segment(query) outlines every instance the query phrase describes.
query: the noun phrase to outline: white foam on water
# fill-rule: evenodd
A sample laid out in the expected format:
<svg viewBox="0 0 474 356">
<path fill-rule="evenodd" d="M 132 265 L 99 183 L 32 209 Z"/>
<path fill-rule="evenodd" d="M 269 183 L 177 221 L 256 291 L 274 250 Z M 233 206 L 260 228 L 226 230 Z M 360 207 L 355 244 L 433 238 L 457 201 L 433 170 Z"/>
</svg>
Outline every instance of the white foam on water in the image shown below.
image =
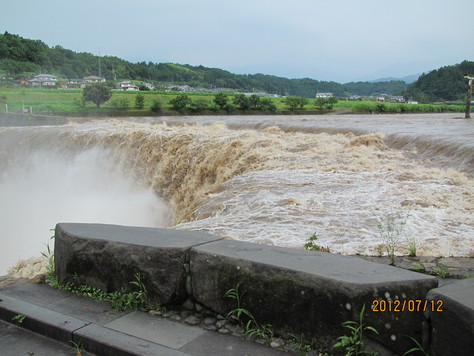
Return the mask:
<svg viewBox="0 0 474 356">
<path fill-rule="evenodd" d="M 464 192 L 456 186 L 442 181 L 429 184 L 415 180 L 400 180 L 394 173 L 378 172 L 321 172 L 317 170 L 266 170 L 235 177 L 224 184 L 222 191 L 211 196 L 196 209 L 196 220 L 178 225 L 177 228 L 205 230 L 223 236 L 254 242 L 289 247 L 302 248 L 313 233 L 318 235 L 317 244 L 329 248 L 331 252 L 347 254 L 377 254 L 377 246 L 384 243 L 383 232 L 378 226 L 387 216 L 398 215 L 405 221 L 399 237 L 397 254 L 408 253 L 408 239 L 416 239 L 419 254 L 428 255 L 463 256 L 474 250 L 474 242 L 472 238 L 473 215 L 469 209 L 455 209 L 452 201 L 445 201 L 447 195 L 453 197 Z"/>
</svg>

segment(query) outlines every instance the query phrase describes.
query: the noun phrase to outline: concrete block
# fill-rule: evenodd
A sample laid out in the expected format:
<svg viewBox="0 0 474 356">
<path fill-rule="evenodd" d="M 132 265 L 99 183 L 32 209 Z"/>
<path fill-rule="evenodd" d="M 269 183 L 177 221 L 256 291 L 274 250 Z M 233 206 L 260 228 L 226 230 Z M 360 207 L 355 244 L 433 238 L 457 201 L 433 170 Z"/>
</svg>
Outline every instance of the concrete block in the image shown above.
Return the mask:
<svg viewBox="0 0 474 356">
<path fill-rule="evenodd" d="M 435 308 L 430 308 L 431 325 L 432 329 L 431 340 L 431 355 L 437 356 L 446 355 L 470 355 L 474 354 L 474 278 L 454 282 L 432 290 L 428 294 L 427 299 L 430 300 Z"/>
<path fill-rule="evenodd" d="M 428 291 L 437 286 L 437 278 L 341 255 L 275 247 L 231 240 L 221 240 L 196 247 L 191 250 L 190 261 L 193 294 L 196 301 L 218 313 L 225 314 L 236 307 L 235 300 L 223 297 L 228 290 L 241 283 L 242 306 L 250 311 L 260 323 L 271 323 L 274 330 L 306 335 L 309 339 L 314 338 L 316 343 L 328 347 L 333 345 L 337 337 L 347 332 L 340 324 L 348 320 L 358 320 L 362 305 L 366 306 L 365 322 L 379 330 L 380 336 L 367 334 L 393 351 L 404 353 L 410 346 L 407 334 L 419 339 L 421 335 L 422 313 L 396 312 L 375 312 L 371 310 L 374 300 L 423 299 Z"/>
<path fill-rule="evenodd" d="M 55 267 L 60 284 L 72 281 L 79 284 L 84 284 L 108 291 L 115 291 L 123 289 L 131 291 L 134 287 L 129 283 L 135 279 L 135 274 L 140 273 L 142 281 L 152 297 L 163 303 L 170 304 L 182 302 L 186 299 L 185 279 L 187 274 L 183 266 L 186 261 L 190 248 L 206 242 L 220 240 L 215 236 L 200 232 L 165 229 L 96 224 L 85 224 L 61 223 L 56 226 L 55 251 Z"/>
</svg>

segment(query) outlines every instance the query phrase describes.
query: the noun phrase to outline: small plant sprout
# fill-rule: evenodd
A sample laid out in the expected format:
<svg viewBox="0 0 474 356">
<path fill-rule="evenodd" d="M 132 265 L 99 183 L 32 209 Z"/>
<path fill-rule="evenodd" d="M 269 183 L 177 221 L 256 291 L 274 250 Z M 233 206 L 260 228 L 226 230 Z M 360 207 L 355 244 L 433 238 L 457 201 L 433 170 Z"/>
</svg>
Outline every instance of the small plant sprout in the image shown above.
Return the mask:
<svg viewBox="0 0 474 356">
<path fill-rule="evenodd" d="M 397 248 L 407 220 L 408 214 L 404 217 L 399 214 L 389 214 L 383 218 L 378 221 L 377 227 L 379 228 L 379 232 L 385 245 L 390 262 L 391 266 L 395 264 L 395 252 Z"/>
<path fill-rule="evenodd" d="M 318 237 L 316 233 L 315 233 L 307 239 L 307 243 L 303 246 L 306 250 L 317 251 L 321 251 L 321 246 L 315 243 L 318 239 Z"/>
<path fill-rule="evenodd" d="M 419 261 L 418 261 L 408 268 L 414 271 L 421 272 L 425 272 L 426 269 L 423 263 Z"/>
<path fill-rule="evenodd" d="M 83 346 L 81 341 L 78 341 L 77 343 L 71 340 L 72 341 L 70 341 L 73 347 L 71 350 L 71 353 L 76 356 L 81 356 L 82 354 L 85 350 L 84 346 Z"/>
<path fill-rule="evenodd" d="M 448 278 L 451 274 L 448 266 L 442 263 L 438 262 L 434 268 L 433 267 L 433 272 L 437 275 L 442 278 Z"/>
<path fill-rule="evenodd" d="M 424 356 L 429 356 L 429 353 L 425 351 L 425 350 L 421 344 L 415 339 L 409 336 L 406 337 L 410 338 L 416 345 L 416 347 L 414 347 L 411 349 L 405 352 L 404 355 L 408 355 L 412 353 L 421 354 Z"/>
<path fill-rule="evenodd" d="M 22 324 L 24 321 L 26 317 L 25 315 L 19 314 L 15 316 L 11 319 L 11 321 L 15 321 L 19 323 L 20 324 Z"/>
<path fill-rule="evenodd" d="M 360 313 L 358 322 L 354 321 L 347 321 L 341 324 L 346 328 L 349 329 L 351 333 L 349 336 L 345 335 L 338 338 L 336 343 L 332 346 L 336 348 L 339 347 L 343 347 L 346 351 L 346 356 L 372 354 L 362 351 L 363 343 L 363 335 L 365 331 L 370 331 L 378 335 L 378 331 L 373 327 L 365 325 L 363 321 L 365 310 L 365 303 L 362 308 Z"/>
<path fill-rule="evenodd" d="M 289 333 L 289 338 L 290 346 L 298 352 L 299 354 L 304 355 L 309 352 L 313 350 L 312 346 L 310 344 L 306 344 L 303 339 L 303 335 L 297 336 L 294 334 Z"/>
<path fill-rule="evenodd" d="M 412 257 L 416 257 L 417 255 L 418 240 L 414 237 L 409 237 L 406 239 L 408 251 L 408 256 Z"/>
<path fill-rule="evenodd" d="M 245 331 L 244 335 L 250 338 L 253 337 L 264 339 L 268 341 L 273 337 L 272 324 L 259 324 L 256 320 L 252 313 L 248 310 L 242 307 L 241 302 L 243 297 L 246 293 L 246 291 L 241 292 L 239 289 L 241 285 L 241 282 L 238 282 L 235 287 L 227 291 L 224 296 L 236 300 L 237 307 L 229 312 L 227 315 L 227 319 L 233 320 L 240 324 L 240 326 L 244 327 Z M 248 321 L 245 323 L 242 319 L 244 315 Z"/>
</svg>

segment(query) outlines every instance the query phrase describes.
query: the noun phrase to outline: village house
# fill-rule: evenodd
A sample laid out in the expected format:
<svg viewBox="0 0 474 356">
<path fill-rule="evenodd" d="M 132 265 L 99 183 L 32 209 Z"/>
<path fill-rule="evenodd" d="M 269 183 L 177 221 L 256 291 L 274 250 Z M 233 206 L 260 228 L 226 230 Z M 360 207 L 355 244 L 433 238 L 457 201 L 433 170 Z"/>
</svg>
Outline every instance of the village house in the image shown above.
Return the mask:
<svg viewBox="0 0 474 356">
<path fill-rule="evenodd" d="M 390 101 L 393 103 L 403 103 L 405 102 L 405 98 L 402 96 L 391 96 Z"/>
<path fill-rule="evenodd" d="M 387 94 L 380 94 L 377 98 L 376 100 L 379 102 L 385 102 L 388 96 Z"/>
<path fill-rule="evenodd" d="M 43 86 L 55 86 L 57 83 L 57 79 L 54 75 L 46 74 L 41 74 L 37 75 L 32 79 L 28 81 L 30 85 L 42 87 Z"/>
<path fill-rule="evenodd" d="M 77 78 L 73 78 L 68 80 L 67 85 L 68 88 L 82 88 L 85 86 L 85 82 L 83 79 Z"/>
<path fill-rule="evenodd" d="M 88 76 L 83 78 L 84 82 L 89 84 L 90 83 L 98 83 L 107 81 L 104 78 L 97 76 Z"/>
<path fill-rule="evenodd" d="M 149 90 L 155 90 L 155 86 L 154 85 L 150 83 L 144 82 L 143 85 L 144 86 Z"/>
<path fill-rule="evenodd" d="M 326 93 L 318 93 L 320 92 L 316 93 L 316 98 L 329 98 L 334 96 L 333 93 L 328 92 Z"/>
<path fill-rule="evenodd" d="M 125 81 L 118 83 L 118 89 L 126 91 L 139 91 L 139 87 L 136 85 L 131 81 Z"/>
</svg>

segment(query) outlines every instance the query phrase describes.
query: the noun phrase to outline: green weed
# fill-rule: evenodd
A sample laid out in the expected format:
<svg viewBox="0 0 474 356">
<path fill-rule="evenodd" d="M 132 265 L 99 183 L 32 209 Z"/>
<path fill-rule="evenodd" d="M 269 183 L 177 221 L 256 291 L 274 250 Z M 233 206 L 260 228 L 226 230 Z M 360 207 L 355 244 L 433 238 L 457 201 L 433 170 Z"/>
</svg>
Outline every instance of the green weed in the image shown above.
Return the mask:
<svg viewBox="0 0 474 356">
<path fill-rule="evenodd" d="M 227 319 L 233 320 L 239 323 L 241 327 L 244 327 L 245 331 L 244 335 L 249 338 L 259 338 L 264 339 L 268 341 L 273 337 L 272 324 L 259 324 L 256 320 L 252 313 L 248 310 L 242 307 L 241 302 L 243 297 L 246 293 L 246 291 L 241 292 L 240 290 L 241 282 L 238 282 L 235 287 L 227 291 L 224 296 L 236 300 L 237 307 L 229 312 L 227 315 Z M 243 317 L 248 321 L 244 322 Z"/>
<path fill-rule="evenodd" d="M 411 337 L 408 336 L 416 345 L 417 346 L 405 352 L 404 355 L 407 355 L 416 352 L 416 353 L 420 353 L 424 356 L 429 356 L 429 353 L 426 351 L 424 349 L 420 343 L 415 339 Z"/>
<path fill-rule="evenodd" d="M 322 247 L 314 242 L 318 240 L 318 237 L 316 233 L 315 233 L 307 239 L 307 243 L 303 247 L 307 250 L 316 251 L 321 251 Z"/>
<path fill-rule="evenodd" d="M 85 350 L 84 346 L 83 346 L 81 341 L 78 341 L 77 343 L 72 340 L 70 340 L 71 343 L 73 347 L 71 350 L 71 353 L 75 355 L 81 355 Z"/>
<path fill-rule="evenodd" d="M 22 324 L 26 318 L 26 316 L 21 314 L 19 314 L 15 316 L 11 319 L 11 321 L 15 321 L 19 323 L 20 324 Z"/>
<path fill-rule="evenodd" d="M 408 215 L 404 216 L 404 217 L 399 214 L 390 214 L 379 220 L 377 225 L 380 234 L 384 242 L 391 266 L 395 264 L 395 252 L 397 248 L 402 234 L 407 221 Z"/>
<path fill-rule="evenodd" d="M 293 349 L 297 351 L 299 355 L 303 356 L 307 353 L 313 350 L 313 349 L 312 345 L 304 343 L 303 335 L 297 336 L 293 334 L 289 333 L 289 344 Z"/>
<path fill-rule="evenodd" d="M 378 331 L 374 328 L 370 326 L 365 325 L 363 321 L 365 310 L 365 304 L 364 304 L 360 313 L 358 322 L 354 321 L 347 321 L 341 324 L 346 328 L 349 329 L 351 333 L 348 335 L 340 336 L 337 340 L 339 341 L 332 346 L 335 348 L 339 347 L 343 347 L 346 351 L 346 356 L 359 355 L 376 355 L 376 353 L 367 352 L 362 350 L 363 344 L 363 336 L 364 332 L 369 331 L 373 332 L 378 335 Z"/>
<path fill-rule="evenodd" d="M 417 256 L 417 252 L 418 242 L 416 238 L 415 237 L 411 237 L 406 239 L 408 251 L 408 255 L 411 257 L 415 257 Z"/>
<path fill-rule="evenodd" d="M 425 272 L 425 267 L 422 262 L 417 261 L 419 262 L 414 263 L 413 265 L 408 268 L 410 269 L 419 272 Z"/>
<path fill-rule="evenodd" d="M 442 278 L 448 278 L 451 274 L 449 270 L 449 267 L 442 263 L 438 262 L 434 268 L 433 267 L 433 272 L 437 275 Z"/>
</svg>

